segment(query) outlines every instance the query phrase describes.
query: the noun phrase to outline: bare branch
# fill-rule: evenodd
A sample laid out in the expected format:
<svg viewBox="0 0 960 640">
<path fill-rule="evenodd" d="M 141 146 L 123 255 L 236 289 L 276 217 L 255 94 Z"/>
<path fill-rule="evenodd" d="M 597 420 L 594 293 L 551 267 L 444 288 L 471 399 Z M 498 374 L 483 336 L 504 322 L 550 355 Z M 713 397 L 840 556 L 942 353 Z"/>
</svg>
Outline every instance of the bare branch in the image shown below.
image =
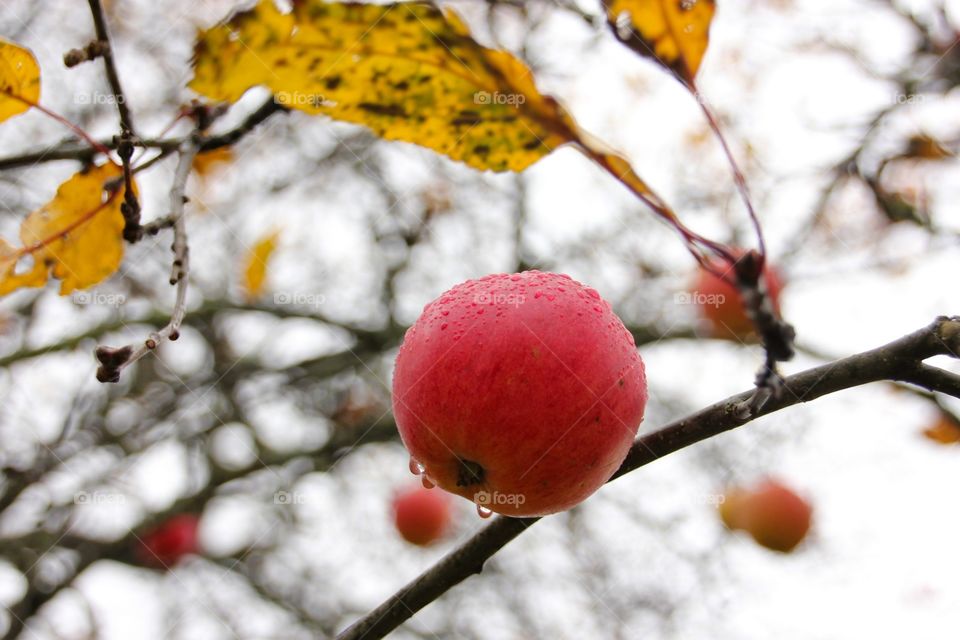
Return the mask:
<svg viewBox="0 0 960 640">
<path fill-rule="evenodd" d="M 912 383 L 922 387 L 930 391 L 938 392 L 960 398 L 960 376 L 951 372 L 925 364 L 920 364 L 914 373 L 909 376 L 904 378 L 904 381 Z"/>
<path fill-rule="evenodd" d="M 111 87 L 120 117 L 121 131 L 135 134 L 132 118 L 126 98 L 122 88 L 115 64 L 106 19 L 100 0 L 88 0 L 95 27 L 97 40 L 101 43 L 100 54 L 104 60 L 108 80 Z"/>
<path fill-rule="evenodd" d="M 73 160 L 83 162 L 90 162 L 99 151 L 88 146 L 80 146 L 70 141 L 45 149 L 0 159 L 0 170 L 25 167 L 56 160 Z M 262 105 L 252 112 L 237 126 L 221 134 L 205 138 L 198 151 L 204 152 L 235 144 L 257 126 L 275 113 L 288 110 L 272 98 L 268 98 Z M 134 145 L 144 148 L 160 149 L 164 156 L 180 148 L 189 138 L 179 137 L 156 139 L 137 139 Z M 103 147 L 114 150 L 120 145 L 121 141 L 113 138 L 96 141 Z"/>
<path fill-rule="evenodd" d="M 174 254 L 170 283 L 177 286 L 176 300 L 169 323 L 157 332 L 151 335 L 142 345 L 135 349 L 129 346 L 118 349 L 103 347 L 97 348 L 96 355 L 101 364 L 97 372 L 97 379 L 103 382 L 117 382 L 121 372 L 125 367 L 137 361 L 149 352 L 155 350 L 164 339 L 175 340 L 179 337 L 179 330 L 186 313 L 186 299 L 188 288 L 189 262 L 189 251 L 183 213 L 185 204 L 188 200 L 185 195 L 186 182 L 200 147 L 199 140 L 192 140 L 183 144 L 171 191 L 170 218 L 173 222 L 174 240 L 172 246 Z"/>
</svg>

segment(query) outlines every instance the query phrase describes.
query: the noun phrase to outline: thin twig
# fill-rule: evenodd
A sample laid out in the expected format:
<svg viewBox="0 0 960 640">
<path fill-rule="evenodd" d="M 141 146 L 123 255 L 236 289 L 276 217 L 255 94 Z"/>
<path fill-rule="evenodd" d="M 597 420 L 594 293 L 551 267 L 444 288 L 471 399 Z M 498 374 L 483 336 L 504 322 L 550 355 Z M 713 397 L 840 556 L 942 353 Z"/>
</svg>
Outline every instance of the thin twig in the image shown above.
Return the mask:
<svg viewBox="0 0 960 640">
<path fill-rule="evenodd" d="M 102 382 L 118 382 L 122 370 L 157 348 L 162 341 L 167 339 L 172 341 L 178 339 L 180 327 L 186 314 L 189 268 L 189 250 L 183 211 L 187 199 L 185 195 L 186 182 L 201 144 L 199 139 L 193 139 L 183 144 L 171 191 L 171 201 L 169 218 L 173 221 L 174 238 L 172 248 L 174 255 L 170 283 L 177 286 L 175 305 L 169 323 L 157 332 L 150 335 L 144 343 L 135 349 L 129 345 L 120 349 L 102 346 L 96 350 L 96 356 L 101 365 L 97 372 L 97 379 Z"/>
<path fill-rule="evenodd" d="M 116 68 L 105 15 L 100 0 L 88 0 L 94 23 L 97 40 L 102 43 L 101 56 L 104 60 L 107 76 L 119 113 L 121 130 L 135 134 L 132 117 L 129 108 Z"/>
<path fill-rule="evenodd" d="M 144 236 L 140 224 L 140 213 L 141 209 L 133 184 L 131 161 L 134 148 L 133 142 L 135 138 L 132 116 L 117 72 L 105 16 L 100 0 L 88 0 L 94 23 L 98 45 L 97 51 L 104 61 L 108 79 L 118 111 L 120 122 L 120 134 L 117 149 L 122 164 L 124 183 L 124 202 L 120 205 L 125 222 L 123 233 L 124 240 L 131 243 L 139 241 Z"/>
<path fill-rule="evenodd" d="M 80 146 L 73 143 L 63 143 L 43 150 L 30 152 L 0 159 L 0 170 L 31 166 L 46 162 L 62 160 L 72 160 L 88 162 L 102 149 L 108 150 L 118 148 L 120 140 L 112 139 L 93 141 L 99 148 L 95 150 L 85 146 Z M 200 148 L 200 153 L 235 144 L 273 114 L 287 110 L 284 106 L 277 103 L 273 98 L 269 98 L 262 105 L 252 112 L 237 126 L 221 134 L 205 138 Z M 154 139 L 137 139 L 134 145 L 144 148 L 153 148 L 169 153 L 178 150 L 188 139 L 184 137 Z M 143 167 L 137 167 L 134 172 L 138 171 Z"/>
<path fill-rule="evenodd" d="M 782 382 L 786 392 L 756 408 L 749 406 L 755 390 L 745 391 L 668 425 L 635 441 L 624 462 L 611 479 L 617 478 L 681 449 L 784 408 L 842 390 L 882 380 L 908 381 L 935 391 L 951 393 L 953 381 L 928 374 L 917 374 L 917 365 L 926 359 L 938 355 L 957 356 L 960 352 L 960 317 L 940 317 L 931 325 L 879 348 L 861 353 L 784 378 Z M 473 574 L 480 573 L 485 562 L 504 546 L 534 524 L 539 518 L 517 518 L 499 517 L 489 525 L 337 636 L 337 640 L 376 640 L 385 636 L 441 595 Z"/>
</svg>

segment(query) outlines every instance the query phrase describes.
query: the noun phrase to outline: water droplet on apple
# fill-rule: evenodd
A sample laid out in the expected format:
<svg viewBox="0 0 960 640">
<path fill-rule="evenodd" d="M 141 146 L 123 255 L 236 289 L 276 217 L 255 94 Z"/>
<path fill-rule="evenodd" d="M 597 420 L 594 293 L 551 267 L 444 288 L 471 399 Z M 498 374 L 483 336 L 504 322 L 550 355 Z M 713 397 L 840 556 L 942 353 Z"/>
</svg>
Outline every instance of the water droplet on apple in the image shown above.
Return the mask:
<svg viewBox="0 0 960 640">
<path fill-rule="evenodd" d="M 415 475 L 420 475 L 425 472 L 425 467 L 417 460 L 411 456 L 408 467 L 411 473 Z"/>
<path fill-rule="evenodd" d="M 547 294 L 547 300 L 552 302 L 553 301 L 556 299 L 556 296 L 552 294 Z"/>
<path fill-rule="evenodd" d="M 541 298 L 543 294 L 541 291 L 537 291 L 534 296 L 535 299 L 537 299 Z"/>
<path fill-rule="evenodd" d="M 599 293 L 595 290 L 591 288 L 587 288 L 586 291 L 587 295 L 596 300 L 600 300 L 600 297 Z"/>
<path fill-rule="evenodd" d="M 490 517 L 493 513 L 491 510 L 480 504 L 477 504 L 476 507 L 477 513 L 479 517 L 485 519 Z"/>
<path fill-rule="evenodd" d="M 442 323 L 440 326 L 440 330 L 444 330 L 447 328 L 448 324 L 446 323 Z"/>
</svg>

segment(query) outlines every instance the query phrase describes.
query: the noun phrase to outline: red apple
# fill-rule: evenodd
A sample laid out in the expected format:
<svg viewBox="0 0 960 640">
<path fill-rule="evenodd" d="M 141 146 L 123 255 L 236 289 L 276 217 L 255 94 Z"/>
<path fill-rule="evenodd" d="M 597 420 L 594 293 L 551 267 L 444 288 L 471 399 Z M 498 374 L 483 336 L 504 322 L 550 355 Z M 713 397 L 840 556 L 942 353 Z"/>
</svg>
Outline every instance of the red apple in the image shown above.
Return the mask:
<svg viewBox="0 0 960 640">
<path fill-rule="evenodd" d="M 430 490 L 417 486 L 399 493 L 394 498 L 393 507 L 396 529 L 407 542 L 422 546 L 428 545 L 443 537 L 450 527 L 451 521 L 451 507 L 448 494 L 438 490 Z"/>
<path fill-rule="evenodd" d="M 186 555 L 199 553 L 198 533 L 199 517 L 193 514 L 179 514 L 168 519 L 146 532 L 139 537 L 135 553 L 140 562 L 145 565 L 160 568 L 168 568 L 174 565 Z"/>
<path fill-rule="evenodd" d="M 631 335 L 604 299 L 594 290 L 561 274 L 528 271 L 516 274 L 497 274 L 459 284 L 426 306 L 418 321 L 408 330 L 397 358 L 393 382 L 393 409 L 402 440 L 428 480 L 491 511 L 514 516 L 543 515 L 568 509 L 585 499 L 609 479 L 623 461 L 641 422 L 647 397 L 644 367 Z"/>
<path fill-rule="evenodd" d="M 691 299 L 699 308 L 702 315 L 708 322 L 714 337 L 741 340 L 746 340 L 755 338 L 753 325 L 744 309 L 742 296 L 734 284 L 723 279 L 708 270 L 701 268 L 691 292 Z M 763 272 L 763 279 L 767 294 L 775 311 L 779 314 L 779 297 L 784 284 L 777 270 L 766 263 Z M 729 264 L 714 262 L 711 268 L 731 279 L 735 280 L 734 268 Z"/>
<path fill-rule="evenodd" d="M 765 480 L 753 489 L 733 489 L 726 494 L 725 499 L 719 507 L 721 517 L 727 527 L 733 530 L 740 529 L 750 534 L 758 544 L 775 551 L 786 552 L 792 551 L 806 536 L 811 526 L 812 508 L 809 503 L 784 485 L 774 480 Z"/>
</svg>

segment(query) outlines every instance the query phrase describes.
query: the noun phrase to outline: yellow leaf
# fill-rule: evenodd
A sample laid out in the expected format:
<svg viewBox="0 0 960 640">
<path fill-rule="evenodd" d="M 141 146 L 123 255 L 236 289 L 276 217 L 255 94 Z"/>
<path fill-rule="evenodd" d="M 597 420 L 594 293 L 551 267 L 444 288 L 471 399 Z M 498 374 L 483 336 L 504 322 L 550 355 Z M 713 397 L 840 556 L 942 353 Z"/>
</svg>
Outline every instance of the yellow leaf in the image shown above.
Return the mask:
<svg viewBox="0 0 960 640">
<path fill-rule="evenodd" d="M 201 178 L 206 178 L 219 169 L 224 165 L 233 161 L 233 153 L 232 148 L 227 146 L 196 154 L 193 163 L 193 170 L 194 174 Z"/>
<path fill-rule="evenodd" d="M 19 288 L 43 286 L 51 276 L 61 280 L 60 294 L 65 295 L 79 288 L 86 288 L 101 281 L 116 271 L 123 256 L 122 231 L 125 223 L 119 207 L 123 201 L 122 188 L 108 191 L 105 186 L 122 178 L 122 168 L 111 163 L 78 172 L 60 186 L 53 200 L 27 217 L 21 224 L 20 237 L 24 247 L 17 249 L 0 239 L 0 296 Z M 15 274 L 17 262 L 28 256 L 32 257 L 34 266 L 28 271 Z"/>
<path fill-rule="evenodd" d="M 674 73 L 688 85 L 692 85 L 708 45 L 710 25 L 715 11 L 715 0 L 604 0 L 609 24 L 613 27 L 620 40 L 640 55 L 651 58 Z"/>
<path fill-rule="evenodd" d="M 419 144 L 480 169 L 520 171 L 561 145 L 577 139 L 576 124 L 555 100 L 538 92 L 528 67 L 508 53 L 479 46 L 457 15 L 420 2 L 379 5 L 298 0 L 290 13 L 280 13 L 272 0 L 262 0 L 257 6 L 197 35 L 191 88 L 213 100 L 234 102 L 250 88 L 261 84 L 271 88 L 278 102 L 295 109 L 364 125 L 383 138 Z"/>
<path fill-rule="evenodd" d="M 0 122 L 26 111 L 30 108 L 31 104 L 36 104 L 40 97 L 40 70 L 36 60 L 32 53 L 27 49 L 0 38 Z"/>
<path fill-rule="evenodd" d="M 253 300 L 259 297 L 263 291 L 270 259 L 277 246 L 279 238 L 279 231 L 274 231 L 261 238 L 248 252 L 244 274 L 244 285 L 248 299 Z"/>
</svg>

